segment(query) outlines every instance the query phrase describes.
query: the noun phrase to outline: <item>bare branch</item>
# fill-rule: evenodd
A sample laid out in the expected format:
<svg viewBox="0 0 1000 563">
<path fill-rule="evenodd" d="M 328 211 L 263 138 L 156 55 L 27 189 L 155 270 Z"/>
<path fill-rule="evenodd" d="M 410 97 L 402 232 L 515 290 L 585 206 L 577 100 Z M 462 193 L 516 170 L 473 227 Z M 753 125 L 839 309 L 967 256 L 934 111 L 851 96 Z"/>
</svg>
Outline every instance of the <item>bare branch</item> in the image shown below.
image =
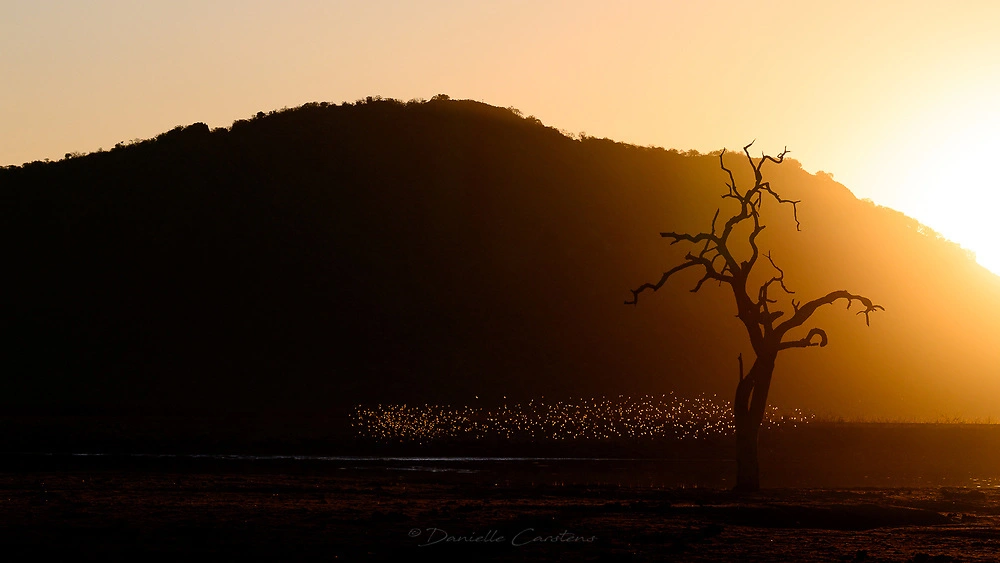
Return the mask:
<svg viewBox="0 0 1000 563">
<path fill-rule="evenodd" d="M 704 233 L 698 233 L 697 235 L 693 235 L 686 233 L 662 232 L 659 235 L 664 238 L 673 239 L 671 245 L 675 244 L 682 241 L 686 241 L 696 243 L 703 241 L 708 241 L 717 242 L 717 238 L 714 234 Z"/>
<path fill-rule="evenodd" d="M 764 162 L 768 160 L 777 164 L 783 163 L 784 156 L 790 152 L 786 146 L 781 153 L 780 152 L 777 158 L 775 158 L 770 156 L 762 153 L 762 157 L 758 166 L 758 170 L 762 165 L 763 167 Z"/>
<path fill-rule="evenodd" d="M 744 263 L 744 269 L 748 272 L 755 264 L 759 255 L 759 249 L 756 242 L 757 236 L 763 231 L 766 226 L 759 223 L 759 215 L 755 209 L 753 213 L 754 225 L 754 229 L 751 233 L 748 240 L 752 250 L 750 258 Z"/>
<path fill-rule="evenodd" d="M 822 329 L 818 328 L 814 328 L 809 331 L 806 337 L 799 340 L 783 342 L 778 345 L 778 350 L 799 347 L 803 348 L 816 346 L 823 347 L 828 344 L 828 338 L 826 332 Z M 820 338 L 819 342 L 813 342 L 813 336 L 819 336 Z"/>
<path fill-rule="evenodd" d="M 742 382 L 744 378 L 744 367 L 743 362 L 742 353 L 738 353 L 739 373 L 739 381 Z"/>
<path fill-rule="evenodd" d="M 766 256 L 773 267 L 778 271 L 779 275 L 774 277 L 762 284 L 758 292 L 758 297 L 757 306 L 760 313 L 760 322 L 765 328 L 765 332 L 770 332 L 773 328 L 773 321 L 782 316 L 785 313 L 781 311 L 770 312 L 769 308 L 769 304 L 777 302 L 767 296 L 769 288 L 772 284 L 777 282 L 784 291 L 789 294 L 795 293 L 786 288 L 783 280 L 784 276 L 783 270 L 777 266 L 768 251 Z M 795 306 L 793 300 L 793 307 Z"/>
<path fill-rule="evenodd" d="M 721 168 L 729 175 L 730 181 L 727 185 L 730 189 L 730 194 L 738 198 L 742 197 L 737 190 L 736 183 L 733 174 L 725 165 L 723 159 L 724 154 L 726 153 L 726 149 L 723 149 L 719 155 L 720 163 Z"/>
<path fill-rule="evenodd" d="M 733 281 L 732 277 L 716 271 L 714 267 L 714 262 L 718 255 L 714 256 L 710 259 L 700 255 L 696 256 L 688 253 L 685 258 L 686 260 L 700 264 L 704 266 L 706 270 L 706 277 L 729 283 Z"/>
<path fill-rule="evenodd" d="M 775 312 L 766 311 L 764 315 L 761 318 L 761 324 L 767 327 L 771 326 L 774 320 L 784 315 L 784 311 L 773 311 Z"/>
<path fill-rule="evenodd" d="M 659 281 L 654 284 L 652 283 L 646 283 L 634 290 L 630 290 L 633 295 L 632 301 L 625 301 L 625 305 L 636 305 L 637 303 L 639 294 L 648 289 L 649 289 L 655 292 L 663 286 L 669 278 L 669 277 L 675 273 L 691 267 L 699 265 L 699 262 L 687 261 L 669 270 L 662 275 Z"/>
<path fill-rule="evenodd" d="M 847 307 L 849 310 L 855 300 L 860 302 L 864 309 L 857 314 L 864 314 L 866 318 L 866 325 L 870 325 L 870 313 L 880 310 L 884 311 L 884 307 L 875 304 L 867 297 L 850 293 L 844 289 L 830 293 L 823 297 L 815 299 L 803 305 L 796 307 L 794 315 L 776 328 L 779 337 L 791 329 L 799 326 L 805 322 L 819 307 L 830 304 L 840 299 L 848 299 Z"/>
<path fill-rule="evenodd" d="M 743 147 L 743 152 L 747 157 L 752 168 L 757 172 L 757 167 L 754 163 L 753 159 L 749 152 L 749 148 L 755 143 L 755 139 L 747 145 Z"/>
<path fill-rule="evenodd" d="M 694 288 L 690 290 L 693 294 L 694 293 L 698 292 L 704 283 L 706 281 L 713 278 L 712 271 L 706 269 L 705 275 L 698 281 Z"/>
<path fill-rule="evenodd" d="M 765 256 L 771 264 L 773 268 L 779 272 L 779 276 L 773 277 L 769 281 L 764 284 L 765 287 L 769 286 L 771 283 L 778 282 L 781 288 L 788 294 L 794 294 L 795 292 L 788 289 L 785 285 L 783 280 L 784 276 L 784 273 L 782 269 L 776 265 L 771 256 L 769 251 Z M 794 300 L 793 302 L 793 307 L 795 307 Z M 766 290 L 765 293 L 766 296 Z"/>
<path fill-rule="evenodd" d="M 759 185 L 759 190 L 765 191 L 772 195 L 778 203 L 791 203 L 793 210 L 793 217 L 796 223 L 796 230 L 801 232 L 801 225 L 797 217 L 797 205 L 801 200 L 787 200 L 780 197 L 781 196 L 772 190 L 768 182 L 765 182 Z"/>
</svg>

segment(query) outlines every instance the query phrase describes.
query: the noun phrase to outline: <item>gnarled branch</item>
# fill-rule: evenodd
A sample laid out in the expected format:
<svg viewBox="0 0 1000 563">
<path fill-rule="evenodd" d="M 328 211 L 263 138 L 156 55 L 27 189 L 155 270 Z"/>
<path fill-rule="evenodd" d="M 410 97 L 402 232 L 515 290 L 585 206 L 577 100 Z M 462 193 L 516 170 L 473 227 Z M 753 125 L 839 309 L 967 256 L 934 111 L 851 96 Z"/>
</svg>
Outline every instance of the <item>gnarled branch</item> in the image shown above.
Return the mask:
<svg viewBox="0 0 1000 563">
<path fill-rule="evenodd" d="M 648 289 L 649 290 L 656 291 L 662 287 L 673 274 L 688 268 L 699 265 L 698 262 L 687 261 L 669 270 L 663 274 L 658 282 L 654 283 L 646 283 L 633 290 L 629 290 L 633 295 L 632 301 L 625 301 L 625 305 L 636 305 L 637 303 L 639 294 Z"/>
<path fill-rule="evenodd" d="M 772 189 L 769 183 L 762 180 L 761 167 L 768 161 L 780 164 L 788 152 L 787 146 L 776 158 L 766 155 L 762 155 L 761 159 L 755 162 L 749 151 L 752 142 L 743 148 L 744 152 L 755 174 L 755 185 L 743 194 L 736 190 L 732 172 L 721 163 L 721 167 L 730 175 L 730 183 L 726 184 L 731 190 L 721 197 L 735 199 L 741 203 L 740 212 L 730 217 L 725 223 L 722 233 L 718 235 L 720 251 L 731 265 L 731 269 L 736 270 L 736 261 L 731 259 L 727 245 L 729 237 L 737 225 L 748 219 L 753 219 L 754 227 L 749 239 L 752 252 L 751 256 L 740 264 L 739 268 L 745 273 L 749 273 L 756 262 L 759 252 L 756 239 L 764 227 L 760 222 L 760 210 L 763 199 L 763 194 L 767 193 L 779 203 L 791 203 L 793 210 L 793 217 L 796 223 L 796 229 L 800 230 L 801 225 L 797 217 L 797 205 L 799 201 L 782 198 L 777 192 Z M 720 163 L 725 153 L 724 149 L 720 155 Z M 713 219 L 713 234 L 715 234 L 715 220 Z"/>
<path fill-rule="evenodd" d="M 769 251 L 765 256 L 766 256 L 774 269 L 778 271 L 779 275 L 773 278 L 764 284 L 765 291 L 764 293 L 766 296 L 766 289 L 771 283 L 778 282 L 781 288 L 788 294 L 794 294 L 795 292 L 787 288 L 784 283 L 784 271 L 776 265 Z"/>
<path fill-rule="evenodd" d="M 828 344 L 828 338 L 826 332 L 822 329 L 818 328 L 812 328 L 809 332 L 806 337 L 798 340 L 792 341 L 781 342 L 778 347 L 779 350 L 798 347 L 804 348 L 816 346 L 823 347 Z M 819 342 L 813 342 L 813 336 L 819 336 L 820 338 Z"/>
<path fill-rule="evenodd" d="M 758 297 L 757 306 L 760 313 L 760 322 L 767 332 L 772 330 L 774 321 L 778 318 L 784 315 L 784 311 L 776 311 L 772 312 L 769 310 L 770 304 L 777 302 L 768 296 L 768 290 L 773 283 L 778 283 L 781 288 L 788 294 L 794 293 L 785 286 L 784 281 L 784 271 L 776 265 L 769 252 L 765 256 L 774 268 L 778 271 L 779 275 L 773 277 L 762 285 L 758 291 Z"/>
<path fill-rule="evenodd" d="M 717 242 L 718 240 L 714 234 L 704 233 L 700 233 L 693 235 L 686 233 L 662 232 L 659 235 L 664 238 L 672 239 L 671 245 L 675 244 L 682 241 L 686 241 L 694 243 L 705 241 Z"/>
<path fill-rule="evenodd" d="M 801 202 L 800 200 L 789 200 L 781 198 L 780 195 L 772 190 L 768 182 L 763 182 L 760 187 L 762 191 L 765 191 L 773 196 L 778 203 L 791 203 L 793 210 L 793 218 L 796 223 L 796 230 L 801 232 L 801 226 L 797 216 L 797 204 Z"/>
<path fill-rule="evenodd" d="M 798 304 L 792 317 L 777 327 L 776 331 L 779 337 L 791 329 L 799 326 L 805 322 L 819 307 L 830 304 L 840 299 L 848 300 L 847 308 L 850 309 L 854 301 L 860 302 L 864 308 L 856 314 L 864 314 L 866 319 L 866 325 L 870 326 L 870 319 L 869 315 L 873 312 L 880 310 L 885 311 L 884 307 L 873 303 L 869 298 L 842 290 L 833 292 L 804 304 Z"/>
<path fill-rule="evenodd" d="M 713 279 L 723 282 L 732 283 L 732 277 L 722 274 L 714 269 L 714 260 L 717 256 L 710 259 L 704 257 L 704 251 L 700 256 L 695 256 L 689 253 L 686 257 L 688 261 L 703 265 L 705 268 L 705 272 L 704 276 L 690 292 L 696 292 L 700 289 L 704 282 Z"/>
<path fill-rule="evenodd" d="M 735 197 L 738 199 L 742 198 L 742 197 L 737 190 L 736 183 L 732 171 L 727 168 L 724 163 L 723 158 L 727 150 L 723 149 L 719 156 L 720 162 L 720 166 L 728 175 L 731 181 L 727 185 L 730 190 L 728 196 Z M 723 198 L 728 197 L 725 194 Z"/>
</svg>

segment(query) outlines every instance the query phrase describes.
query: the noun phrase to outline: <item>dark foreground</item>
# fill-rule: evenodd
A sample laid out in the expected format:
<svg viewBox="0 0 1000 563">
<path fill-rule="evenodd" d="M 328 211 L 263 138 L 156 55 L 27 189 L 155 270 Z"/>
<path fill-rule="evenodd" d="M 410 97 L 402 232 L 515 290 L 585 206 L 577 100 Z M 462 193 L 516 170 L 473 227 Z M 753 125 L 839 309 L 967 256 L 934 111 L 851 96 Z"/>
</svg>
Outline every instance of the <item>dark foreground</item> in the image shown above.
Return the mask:
<svg viewBox="0 0 1000 563">
<path fill-rule="evenodd" d="M 1000 559 L 1000 490 L 989 487 L 837 488 L 773 488 L 754 495 L 735 495 L 720 487 L 689 486 L 730 470 L 725 461 L 401 459 L 345 458 L 330 459 L 1 455 L 6 472 L 0 474 L 0 539 L 6 560 L 23 560 L 55 555 L 64 559 L 99 558 L 155 554 L 175 559 L 189 556 L 281 560 L 406 560 L 420 555 L 422 560 L 627 561 L 995 561 Z"/>
</svg>

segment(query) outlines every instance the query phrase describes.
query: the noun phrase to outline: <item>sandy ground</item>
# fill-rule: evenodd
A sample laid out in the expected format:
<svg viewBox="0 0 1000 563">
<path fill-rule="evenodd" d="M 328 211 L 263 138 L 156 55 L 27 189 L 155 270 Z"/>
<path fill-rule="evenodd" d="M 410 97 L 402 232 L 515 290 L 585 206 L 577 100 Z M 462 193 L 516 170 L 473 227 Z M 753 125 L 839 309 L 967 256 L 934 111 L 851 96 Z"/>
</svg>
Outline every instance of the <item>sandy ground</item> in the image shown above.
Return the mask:
<svg viewBox="0 0 1000 563">
<path fill-rule="evenodd" d="M 174 560 L 193 556 L 277 560 L 379 560 L 548 561 L 1000 561 L 1000 489 L 960 488 L 767 489 L 757 494 L 739 496 L 720 488 L 656 486 L 577 477 L 560 483 L 557 472 L 525 474 L 507 480 L 508 469 L 364 464 L 183 465 L 151 461 L 142 466 L 121 467 L 110 464 L 19 466 L 0 473 L 0 538 L 7 560 L 37 559 L 46 554 L 74 560 L 157 554 Z"/>
</svg>

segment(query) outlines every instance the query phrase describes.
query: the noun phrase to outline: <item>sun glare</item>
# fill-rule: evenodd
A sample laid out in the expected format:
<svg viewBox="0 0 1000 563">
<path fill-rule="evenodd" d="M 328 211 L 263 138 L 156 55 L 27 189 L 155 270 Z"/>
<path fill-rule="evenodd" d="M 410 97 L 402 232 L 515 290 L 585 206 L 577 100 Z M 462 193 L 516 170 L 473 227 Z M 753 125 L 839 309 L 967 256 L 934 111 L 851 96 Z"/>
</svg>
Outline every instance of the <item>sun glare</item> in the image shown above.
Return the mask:
<svg viewBox="0 0 1000 563">
<path fill-rule="evenodd" d="M 921 120 L 903 134 L 907 136 L 894 145 L 899 148 L 887 157 L 879 181 L 896 188 L 893 201 L 885 203 L 919 220 L 947 238 L 974 252 L 978 263 L 1000 275 L 1000 246 L 995 233 L 995 210 L 1000 202 L 1000 173 L 997 169 L 997 159 L 1000 154 L 1000 114 L 955 117 L 946 114 L 936 119 Z"/>
</svg>

